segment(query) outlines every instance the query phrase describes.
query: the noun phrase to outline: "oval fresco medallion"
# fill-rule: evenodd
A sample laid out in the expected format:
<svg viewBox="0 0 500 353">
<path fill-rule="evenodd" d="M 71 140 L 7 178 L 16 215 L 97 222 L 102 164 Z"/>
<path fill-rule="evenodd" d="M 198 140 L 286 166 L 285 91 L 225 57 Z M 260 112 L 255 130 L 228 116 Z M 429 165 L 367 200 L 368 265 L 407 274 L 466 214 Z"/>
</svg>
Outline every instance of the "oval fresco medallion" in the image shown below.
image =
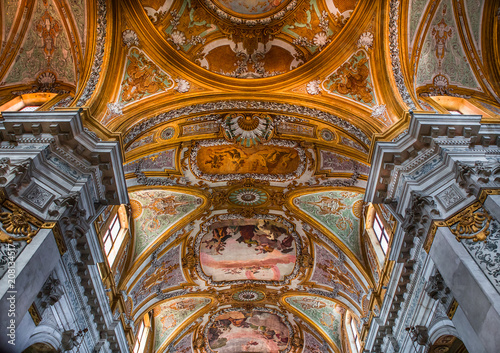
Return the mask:
<svg viewBox="0 0 500 353">
<path fill-rule="evenodd" d="M 291 224 L 283 220 L 278 216 L 264 215 L 269 217 L 261 219 L 228 218 L 227 216 L 242 217 L 235 215 L 226 215 L 213 218 L 202 226 L 202 231 L 197 238 L 195 249 L 199 257 L 198 272 L 201 278 L 213 285 L 227 285 L 245 283 L 285 284 L 298 273 L 296 261 L 301 252 L 300 239 Z"/>
<path fill-rule="evenodd" d="M 255 188 L 247 187 L 249 188 L 241 188 L 234 190 L 230 192 L 228 198 L 231 203 L 240 206 L 253 206 L 251 207 L 259 206 L 265 203 L 268 199 L 267 193 L 263 190 Z"/>
<path fill-rule="evenodd" d="M 237 301 L 244 302 L 251 302 L 263 300 L 265 296 L 264 292 L 256 290 L 242 290 L 235 292 L 232 296 L 233 299 Z"/>
<path fill-rule="evenodd" d="M 307 159 L 304 150 L 294 142 L 285 140 L 270 140 L 264 145 L 260 144 L 246 147 L 224 140 L 208 140 L 197 143 L 191 150 L 190 158 L 191 170 L 196 177 L 210 181 L 216 181 L 239 180 L 248 177 L 261 180 L 278 181 L 284 181 L 296 179 L 303 174 L 307 165 Z"/>
<path fill-rule="evenodd" d="M 289 352 L 291 348 L 290 340 L 293 335 L 293 330 L 290 324 L 283 314 L 271 309 L 265 308 L 256 308 L 249 311 L 242 309 L 229 309 L 223 310 L 216 314 L 211 318 L 204 331 L 207 351 L 213 353 L 254 352 L 283 353 Z"/>
</svg>

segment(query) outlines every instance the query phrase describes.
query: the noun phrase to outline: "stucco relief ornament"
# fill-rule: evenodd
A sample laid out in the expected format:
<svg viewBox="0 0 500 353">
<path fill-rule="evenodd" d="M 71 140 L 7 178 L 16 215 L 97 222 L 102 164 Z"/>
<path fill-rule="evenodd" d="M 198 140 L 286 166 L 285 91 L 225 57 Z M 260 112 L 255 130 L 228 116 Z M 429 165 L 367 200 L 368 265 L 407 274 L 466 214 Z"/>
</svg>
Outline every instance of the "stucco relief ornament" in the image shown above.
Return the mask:
<svg viewBox="0 0 500 353">
<path fill-rule="evenodd" d="M 274 127 L 273 122 L 270 116 L 265 114 L 250 114 L 246 115 L 240 114 L 231 114 L 225 117 L 223 125 L 224 132 L 226 139 L 237 142 L 246 147 L 251 147 L 259 143 L 265 142 L 269 141 L 272 136 L 273 129 Z"/>
<path fill-rule="evenodd" d="M 122 110 L 124 106 L 122 103 L 108 103 L 107 105 L 110 115 L 115 116 L 119 116 L 123 115 L 123 111 Z"/>
<path fill-rule="evenodd" d="M 313 80 L 308 83 L 306 87 L 307 92 L 312 95 L 316 95 L 320 94 L 321 90 L 320 86 L 321 82 L 320 80 Z"/>
<path fill-rule="evenodd" d="M 190 89 L 190 82 L 187 81 L 187 80 L 180 78 L 176 79 L 175 78 L 175 82 L 177 83 L 177 86 L 173 89 L 181 93 L 185 93 L 189 91 Z"/>
<path fill-rule="evenodd" d="M 364 32 L 360 37 L 358 40 L 357 45 L 358 48 L 363 48 L 368 51 L 370 49 L 372 49 L 373 45 L 374 38 L 372 33 L 370 32 Z"/>
<path fill-rule="evenodd" d="M 123 30 L 122 37 L 123 43 L 129 48 L 133 46 L 139 46 L 139 40 L 137 35 L 133 30 L 129 29 L 128 29 L 124 31 Z"/>
<path fill-rule="evenodd" d="M 176 46 L 177 50 L 180 50 L 182 45 L 186 44 L 186 38 L 184 33 L 180 31 L 175 31 L 171 34 L 171 38 L 167 39 L 170 41 Z"/>
<path fill-rule="evenodd" d="M 378 105 L 373 108 L 372 110 L 371 117 L 378 118 L 382 118 L 386 112 L 387 110 L 386 105 L 382 104 L 383 105 Z"/>
</svg>

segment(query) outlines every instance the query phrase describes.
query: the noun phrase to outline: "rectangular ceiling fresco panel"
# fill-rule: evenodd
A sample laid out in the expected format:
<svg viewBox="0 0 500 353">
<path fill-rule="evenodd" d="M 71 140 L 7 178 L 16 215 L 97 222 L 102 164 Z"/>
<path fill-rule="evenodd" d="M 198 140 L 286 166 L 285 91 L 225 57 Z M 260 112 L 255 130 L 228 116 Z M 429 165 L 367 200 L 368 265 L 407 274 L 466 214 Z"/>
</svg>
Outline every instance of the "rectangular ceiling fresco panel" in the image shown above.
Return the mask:
<svg viewBox="0 0 500 353">
<path fill-rule="evenodd" d="M 176 169 L 175 162 L 175 149 L 171 149 L 148 155 L 139 159 L 133 161 L 124 165 L 124 174 L 135 172 L 138 167 L 141 172 L 154 171 L 174 170 Z"/>
<path fill-rule="evenodd" d="M 296 248 L 295 239 L 283 225 L 275 222 L 260 220 L 239 220 L 238 222 L 230 221 L 214 225 L 208 233 L 202 237 L 200 249 L 200 260 L 202 268 L 205 274 L 217 282 L 241 280 L 260 280 L 281 281 L 293 272 L 296 260 Z"/>
</svg>

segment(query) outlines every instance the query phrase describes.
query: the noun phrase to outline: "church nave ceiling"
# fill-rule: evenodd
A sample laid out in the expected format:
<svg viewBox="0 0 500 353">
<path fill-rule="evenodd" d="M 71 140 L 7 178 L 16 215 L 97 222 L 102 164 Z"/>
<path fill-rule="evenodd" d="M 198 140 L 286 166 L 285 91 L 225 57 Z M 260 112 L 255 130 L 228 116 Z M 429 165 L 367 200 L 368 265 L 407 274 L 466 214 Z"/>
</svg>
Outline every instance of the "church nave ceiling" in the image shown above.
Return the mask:
<svg viewBox="0 0 500 353">
<path fill-rule="evenodd" d="M 130 204 L 131 240 L 117 262 L 114 280 L 126 303 L 126 321 L 138 325 L 146 314 L 150 315 L 153 334 L 147 352 L 211 353 L 216 352 L 349 353 L 348 325 L 352 319 L 359 332 L 369 318 L 378 315 L 387 280 L 380 253 L 365 230 L 368 206 L 364 202 L 374 140 L 394 141 L 407 134 L 408 110 L 449 113 L 435 95 L 448 95 L 446 99 L 471 98 L 471 104 L 491 110 L 490 120 L 500 115 L 491 104 L 499 101 L 500 85 L 484 77 L 499 77 L 498 43 L 487 46 L 493 34 L 500 34 L 493 0 L 393 0 L 381 1 L 341 0 L 16 0 L 0 0 L 2 14 L 0 61 L 0 105 L 31 91 L 58 94 L 39 110 L 81 109 L 84 127 L 101 139 L 119 139 Z M 395 224 L 384 204 L 378 210 L 387 224 Z"/>
<path fill-rule="evenodd" d="M 368 174 L 366 135 L 360 130 L 338 120 L 323 121 L 268 113 L 237 110 L 223 114 L 179 118 L 165 123 L 159 122 L 143 133 L 126 136 L 125 170 L 134 223 L 134 251 L 121 282 L 126 295 L 130 319 L 137 320 L 147 312 L 153 312 L 154 350 L 174 352 L 177 346 L 189 352 L 189 339 L 195 352 L 233 352 L 236 346 L 252 351 L 287 352 L 315 352 L 320 351 L 343 352 L 343 341 L 347 339 L 346 326 L 347 315 L 360 319 L 369 315 L 370 289 L 375 284 L 366 252 L 362 223 L 364 187 Z"/>
</svg>

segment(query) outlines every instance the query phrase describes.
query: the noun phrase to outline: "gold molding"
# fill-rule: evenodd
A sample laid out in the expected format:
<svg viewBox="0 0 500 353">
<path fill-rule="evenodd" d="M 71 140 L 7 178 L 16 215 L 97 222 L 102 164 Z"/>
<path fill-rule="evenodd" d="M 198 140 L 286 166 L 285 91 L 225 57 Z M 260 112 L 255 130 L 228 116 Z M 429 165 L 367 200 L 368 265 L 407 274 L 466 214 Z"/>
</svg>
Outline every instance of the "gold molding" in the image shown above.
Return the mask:
<svg viewBox="0 0 500 353">
<path fill-rule="evenodd" d="M 36 326 L 38 326 L 42 320 L 42 318 L 39 312 L 34 303 L 32 303 L 28 310 L 29 313 L 32 319 Z"/>
<path fill-rule="evenodd" d="M 480 228 L 473 234 L 468 236 L 464 236 L 459 232 L 450 228 L 464 219 L 464 217 L 472 214 L 482 207 L 488 196 L 493 195 L 500 195 L 500 189 L 483 189 L 479 195 L 478 199 L 467 206 L 456 212 L 446 220 L 437 220 L 433 221 L 426 236 L 423 248 L 428 254 L 431 248 L 436 234 L 439 227 L 448 227 L 452 233 L 456 236 L 457 241 L 464 239 L 471 239 L 474 241 L 485 241 L 489 233 L 488 229 L 491 217 L 485 209 L 485 219 L 488 223 Z"/>
</svg>

